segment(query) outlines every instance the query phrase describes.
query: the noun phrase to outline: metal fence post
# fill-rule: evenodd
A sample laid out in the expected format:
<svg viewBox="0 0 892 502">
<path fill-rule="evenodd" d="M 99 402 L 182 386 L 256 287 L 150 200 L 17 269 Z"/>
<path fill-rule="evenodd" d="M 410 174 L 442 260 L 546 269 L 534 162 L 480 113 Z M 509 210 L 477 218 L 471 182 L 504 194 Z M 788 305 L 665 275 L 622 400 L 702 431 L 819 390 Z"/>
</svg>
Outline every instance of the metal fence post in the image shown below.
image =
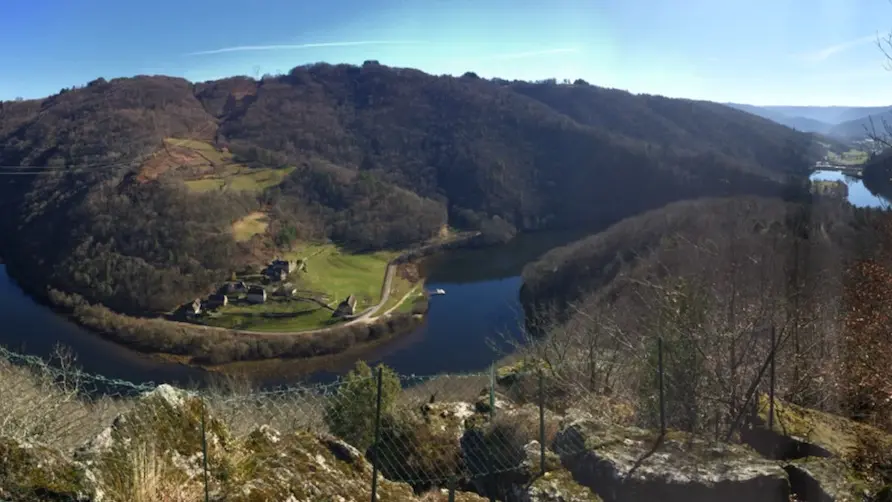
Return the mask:
<svg viewBox="0 0 892 502">
<path fill-rule="evenodd" d="M 492 364 L 490 370 L 489 400 L 489 407 L 490 421 L 492 421 L 494 417 L 495 409 L 495 396 L 496 374 L 495 364 Z"/>
<path fill-rule="evenodd" d="M 377 498 L 377 485 L 378 463 L 380 443 L 380 424 L 382 401 L 382 380 L 383 368 L 379 365 L 377 372 L 377 382 L 376 403 L 374 436 L 374 446 L 373 450 L 374 454 L 372 465 L 373 469 L 372 474 L 371 497 L 371 502 L 376 502 Z"/>
<path fill-rule="evenodd" d="M 658 375 L 659 397 L 660 428 L 661 436 L 666 434 L 665 400 L 664 391 L 664 376 L 663 353 L 663 339 L 661 335 L 658 339 Z"/>
<path fill-rule="evenodd" d="M 545 434 L 545 426 L 544 403 L 545 399 L 544 384 L 544 373 L 540 367 L 539 372 L 539 438 L 540 446 L 540 470 L 542 475 L 544 475 L 546 471 L 546 457 Z"/>
<path fill-rule="evenodd" d="M 206 436 L 205 401 L 200 397 L 201 409 L 200 421 L 203 464 L 204 498 L 205 502 L 209 502 L 209 492 L 208 469 L 207 441 Z"/>
<path fill-rule="evenodd" d="M 769 430 L 773 430 L 775 405 L 775 357 L 776 335 L 775 326 L 772 324 L 770 335 L 771 342 L 770 363 L 769 401 L 769 407 L 768 426 Z"/>
</svg>

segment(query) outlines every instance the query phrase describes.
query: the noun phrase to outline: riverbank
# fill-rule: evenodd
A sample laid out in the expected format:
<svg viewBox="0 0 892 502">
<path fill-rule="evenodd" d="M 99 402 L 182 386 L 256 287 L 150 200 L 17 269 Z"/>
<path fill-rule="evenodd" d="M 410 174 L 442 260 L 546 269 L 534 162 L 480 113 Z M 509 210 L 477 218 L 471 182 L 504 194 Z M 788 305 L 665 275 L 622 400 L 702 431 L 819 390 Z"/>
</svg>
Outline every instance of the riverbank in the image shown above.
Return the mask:
<svg viewBox="0 0 892 502">
<path fill-rule="evenodd" d="M 15 269 L 8 269 L 8 275 L 20 285 L 23 291 L 85 328 L 107 339 L 143 353 L 167 356 L 165 360 L 203 367 L 207 369 L 232 363 L 273 359 L 304 360 L 326 359 L 344 353 L 360 353 L 366 347 L 374 347 L 399 335 L 413 331 L 423 320 L 427 305 L 407 311 L 400 309 L 402 302 L 390 303 L 390 285 L 397 265 L 420 259 L 439 251 L 473 244 L 479 233 L 469 233 L 448 241 L 430 244 L 403 253 L 389 263 L 382 286 L 382 295 L 379 302 L 346 323 L 319 330 L 290 333 L 273 333 L 241 331 L 166 320 L 161 318 L 138 318 L 117 313 L 101 305 L 91 304 L 78 294 L 70 294 L 50 288 L 43 292 L 31 287 L 17 276 Z M 408 292 L 401 300 L 409 299 Z M 387 310 L 377 314 L 386 305 Z"/>
</svg>

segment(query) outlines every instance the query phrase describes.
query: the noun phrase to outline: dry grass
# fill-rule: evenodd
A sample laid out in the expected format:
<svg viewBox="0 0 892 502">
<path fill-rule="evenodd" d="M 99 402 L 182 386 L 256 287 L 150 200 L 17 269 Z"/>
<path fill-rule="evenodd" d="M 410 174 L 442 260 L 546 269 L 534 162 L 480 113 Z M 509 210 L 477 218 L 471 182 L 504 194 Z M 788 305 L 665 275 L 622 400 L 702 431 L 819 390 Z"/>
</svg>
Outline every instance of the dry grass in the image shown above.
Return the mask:
<svg viewBox="0 0 892 502">
<path fill-rule="evenodd" d="M 204 500 L 204 489 L 201 480 L 188 478 L 183 470 L 173 465 L 168 452 L 161 451 L 150 436 L 130 443 L 127 458 L 129 465 L 123 466 L 117 476 L 109 476 L 103 486 L 106 496 L 111 500 L 117 502 L 196 502 Z M 103 479 L 106 479 L 105 475 L 114 473 L 105 472 Z"/>
<path fill-rule="evenodd" d="M 253 236 L 265 233 L 269 225 L 269 221 L 267 215 L 262 212 L 253 212 L 233 223 L 232 228 L 232 234 L 237 242 L 245 242 L 250 240 Z"/>
<path fill-rule="evenodd" d="M 28 442 L 35 442 L 65 450 L 70 450 L 93 438 L 117 416 L 132 405 L 126 401 L 109 397 L 93 398 L 86 395 L 90 382 L 71 371 L 54 371 L 48 367 L 17 366 L 0 357 L 0 436 Z"/>
</svg>

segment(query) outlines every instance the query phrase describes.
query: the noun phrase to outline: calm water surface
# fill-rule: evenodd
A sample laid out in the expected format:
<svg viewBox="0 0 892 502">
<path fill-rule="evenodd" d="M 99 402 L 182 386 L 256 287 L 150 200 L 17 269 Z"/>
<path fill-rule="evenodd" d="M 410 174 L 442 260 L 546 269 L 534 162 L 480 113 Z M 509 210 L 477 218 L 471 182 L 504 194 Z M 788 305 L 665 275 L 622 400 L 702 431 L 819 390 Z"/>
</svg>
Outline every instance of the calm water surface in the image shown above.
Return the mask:
<svg viewBox="0 0 892 502">
<path fill-rule="evenodd" d="M 363 355 L 370 362 L 384 362 L 403 374 L 426 375 L 443 372 L 467 372 L 483 370 L 507 351 L 520 332 L 523 316 L 519 300 L 522 267 L 552 248 L 580 238 L 586 233 L 575 231 L 524 235 L 505 245 L 481 249 L 457 250 L 428 260 L 424 265 L 428 289 L 442 288 L 448 294 L 431 298 L 431 306 L 424 324 L 410 334 L 398 338 Z M 10 349 L 46 358 L 57 343 L 71 347 L 85 371 L 128 381 L 183 384 L 206 381 L 205 371 L 143 355 L 103 339 L 99 336 L 72 323 L 31 299 L 7 276 L 5 266 L 0 265 L 0 343 Z M 312 374 L 310 381 L 327 381 L 349 370 L 353 362 L 346 361 Z M 268 385 L 288 384 L 297 380 L 297 376 L 266 377 L 260 383 Z M 285 375 L 298 374 L 301 361 L 282 363 Z"/>
<path fill-rule="evenodd" d="M 457 250 L 429 259 L 424 265 L 428 289 L 443 288 L 447 295 L 433 297 L 425 323 L 413 332 L 363 354 L 362 358 L 372 363 L 383 362 L 403 374 L 427 375 L 444 372 L 472 372 L 485 370 L 492 362 L 505 354 L 520 336 L 523 317 L 519 296 L 522 267 L 550 249 L 581 238 L 590 232 L 575 231 L 530 234 L 519 237 L 505 245 L 480 249 Z M 207 381 L 207 374 L 201 370 L 144 355 L 105 340 L 57 315 L 47 308 L 34 302 L 7 276 L 5 266 L 0 263 L 0 344 L 14 350 L 46 358 L 57 343 L 72 348 L 85 371 L 128 381 L 184 384 Z M 888 202 L 865 187 L 861 180 L 832 171 L 817 171 L 811 175 L 812 179 L 841 180 L 849 185 L 849 201 L 856 206 L 888 206 Z M 301 361 L 283 362 L 279 369 L 282 376 L 266 377 L 259 383 L 270 385 L 287 384 L 306 377 L 299 377 Z M 349 370 L 353 361 L 343 361 L 311 375 L 310 381 L 328 381 Z"/>
<path fill-rule="evenodd" d="M 861 179 L 845 175 L 836 171 L 826 171 L 820 170 L 812 173 L 810 178 L 814 180 L 841 181 L 845 182 L 848 187 L 848 199 L 851 204 L 858 207 L 889 207 L 889 202 L 881 196 L 869 190 L 864 184 Z"/>
</svg>

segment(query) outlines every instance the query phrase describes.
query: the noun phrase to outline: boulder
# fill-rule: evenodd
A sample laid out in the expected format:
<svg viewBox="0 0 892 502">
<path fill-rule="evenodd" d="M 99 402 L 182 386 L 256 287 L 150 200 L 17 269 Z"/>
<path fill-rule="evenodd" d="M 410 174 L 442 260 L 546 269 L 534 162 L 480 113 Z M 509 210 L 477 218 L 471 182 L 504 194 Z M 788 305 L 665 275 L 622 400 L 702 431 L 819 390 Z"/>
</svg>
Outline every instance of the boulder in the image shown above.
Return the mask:
<svg viewBox="0 0 892 502">
<path fill-rule="evenodd" d="M 786 473 L 778 463 L 761 457 L 747 446 L 708 442 L 687 434 L 671 432 L 664 437 L 652 432 L 631 427 L 605 425 L 595 421 L 582 419 L 569 422 L 555 437 L 553 448 L 559 455 L 563 464 L 580 484 L 593 490 L 607 502 L 649 500 L 698 502 L 720 500 L 724 502 L 767 501 L 787 501 L 791 492 Z"/>
<path fill-rule="evenodd" d="M 601 502 L 601 498 L 589 488 L 581 485 L 573 479 L 572 474 L 564 468 L 547 472 L 537 478 L 519 494 L 518 502 Z"/>
<path fill-rule="evenodd" d="M 788 475 L 792 492 L 798 500 L 813 502 L 859 502 L 868 498 L 871 493 L 876 493 L 878 487 L 874 486 L 843 461 L 837 459 L 818 457 L 808 457 L 790 461 L 783 466 Z"/>
<path fill-rule="evenodd" d="M 466 432 L 461 441 L 463 455 L 470 482 L 476 492 L 510 502 L 528 500 L 526 490 L 534 480 L 542 474 L 542 459 L 539 439 L 539 411 L 536 406 L 525 405 L 496 414 L 492 422 L 475 423 Z M 561 418 L 546 410 L 545 417 L 546 445 L 550 443 Z M 546 450 L 545 471 L 560 469 L 560 461 L 554 453 Z"/>
<path fill-rule="evenodd" d="M 204 448 L 208 448 L 208 469 L 218 470 L 226 457 L 226 449 L 231 440 L 224 424 L 209 414 L 202 400 L 190 393 L 167 385 L 162 385 L 142 396 L 128 411 L 118 416 L 111 425 L 75 452 L 75 459 L 85 466 L 86 474 L 97 486 L 96 501 L 126 501 L 138 499 L 137 493 L 149 497 L 174 494 L 184 499 L 203 494 Z"/>
<path fill-rule="evenodd" d="M 57 451 L 46 447 L 23 443 L 7 438 L 0 438 L 0 500 L 13 501 L 64 501 L 69 502 L 94 500 L 95 487 L 87 475 L 82 465 L 67 458 Z"/>
<path fill-rule="evenodd" d="M 764 456 L 775 459 L 786 460 L 808 457 L 825 457 L 848 458 L 857 454 L 863 445 L 868 444 L 887 450 L 892 448 L 892 437 L 876 428 L 841 416 L 802 407 L 775 398 L 773 428 L 768 428 L 769 403 L 767 395 L 762 394 L 757 405 L 757 413 L 751 417 L 749 427 L 742 431 L 741 439 Z"/>
<path fill-rule="evenodd" d="M 221 483 L 228 502 L 252 502 L 264 500 L 291 500 L 300 501 L 337 500 L 345 502 L 368 501 L 371 495 L 372 466 L 358 450 L 336 438 L 304 432 L 286 434 L 264 427 L 254 431 L 235 449 L 228 462 Z M 379 476 L 378 485 L 378 498 L 382 501 L 415 501 L 419 499 L 408 484 L 391 482 Z"/>
</svg>

